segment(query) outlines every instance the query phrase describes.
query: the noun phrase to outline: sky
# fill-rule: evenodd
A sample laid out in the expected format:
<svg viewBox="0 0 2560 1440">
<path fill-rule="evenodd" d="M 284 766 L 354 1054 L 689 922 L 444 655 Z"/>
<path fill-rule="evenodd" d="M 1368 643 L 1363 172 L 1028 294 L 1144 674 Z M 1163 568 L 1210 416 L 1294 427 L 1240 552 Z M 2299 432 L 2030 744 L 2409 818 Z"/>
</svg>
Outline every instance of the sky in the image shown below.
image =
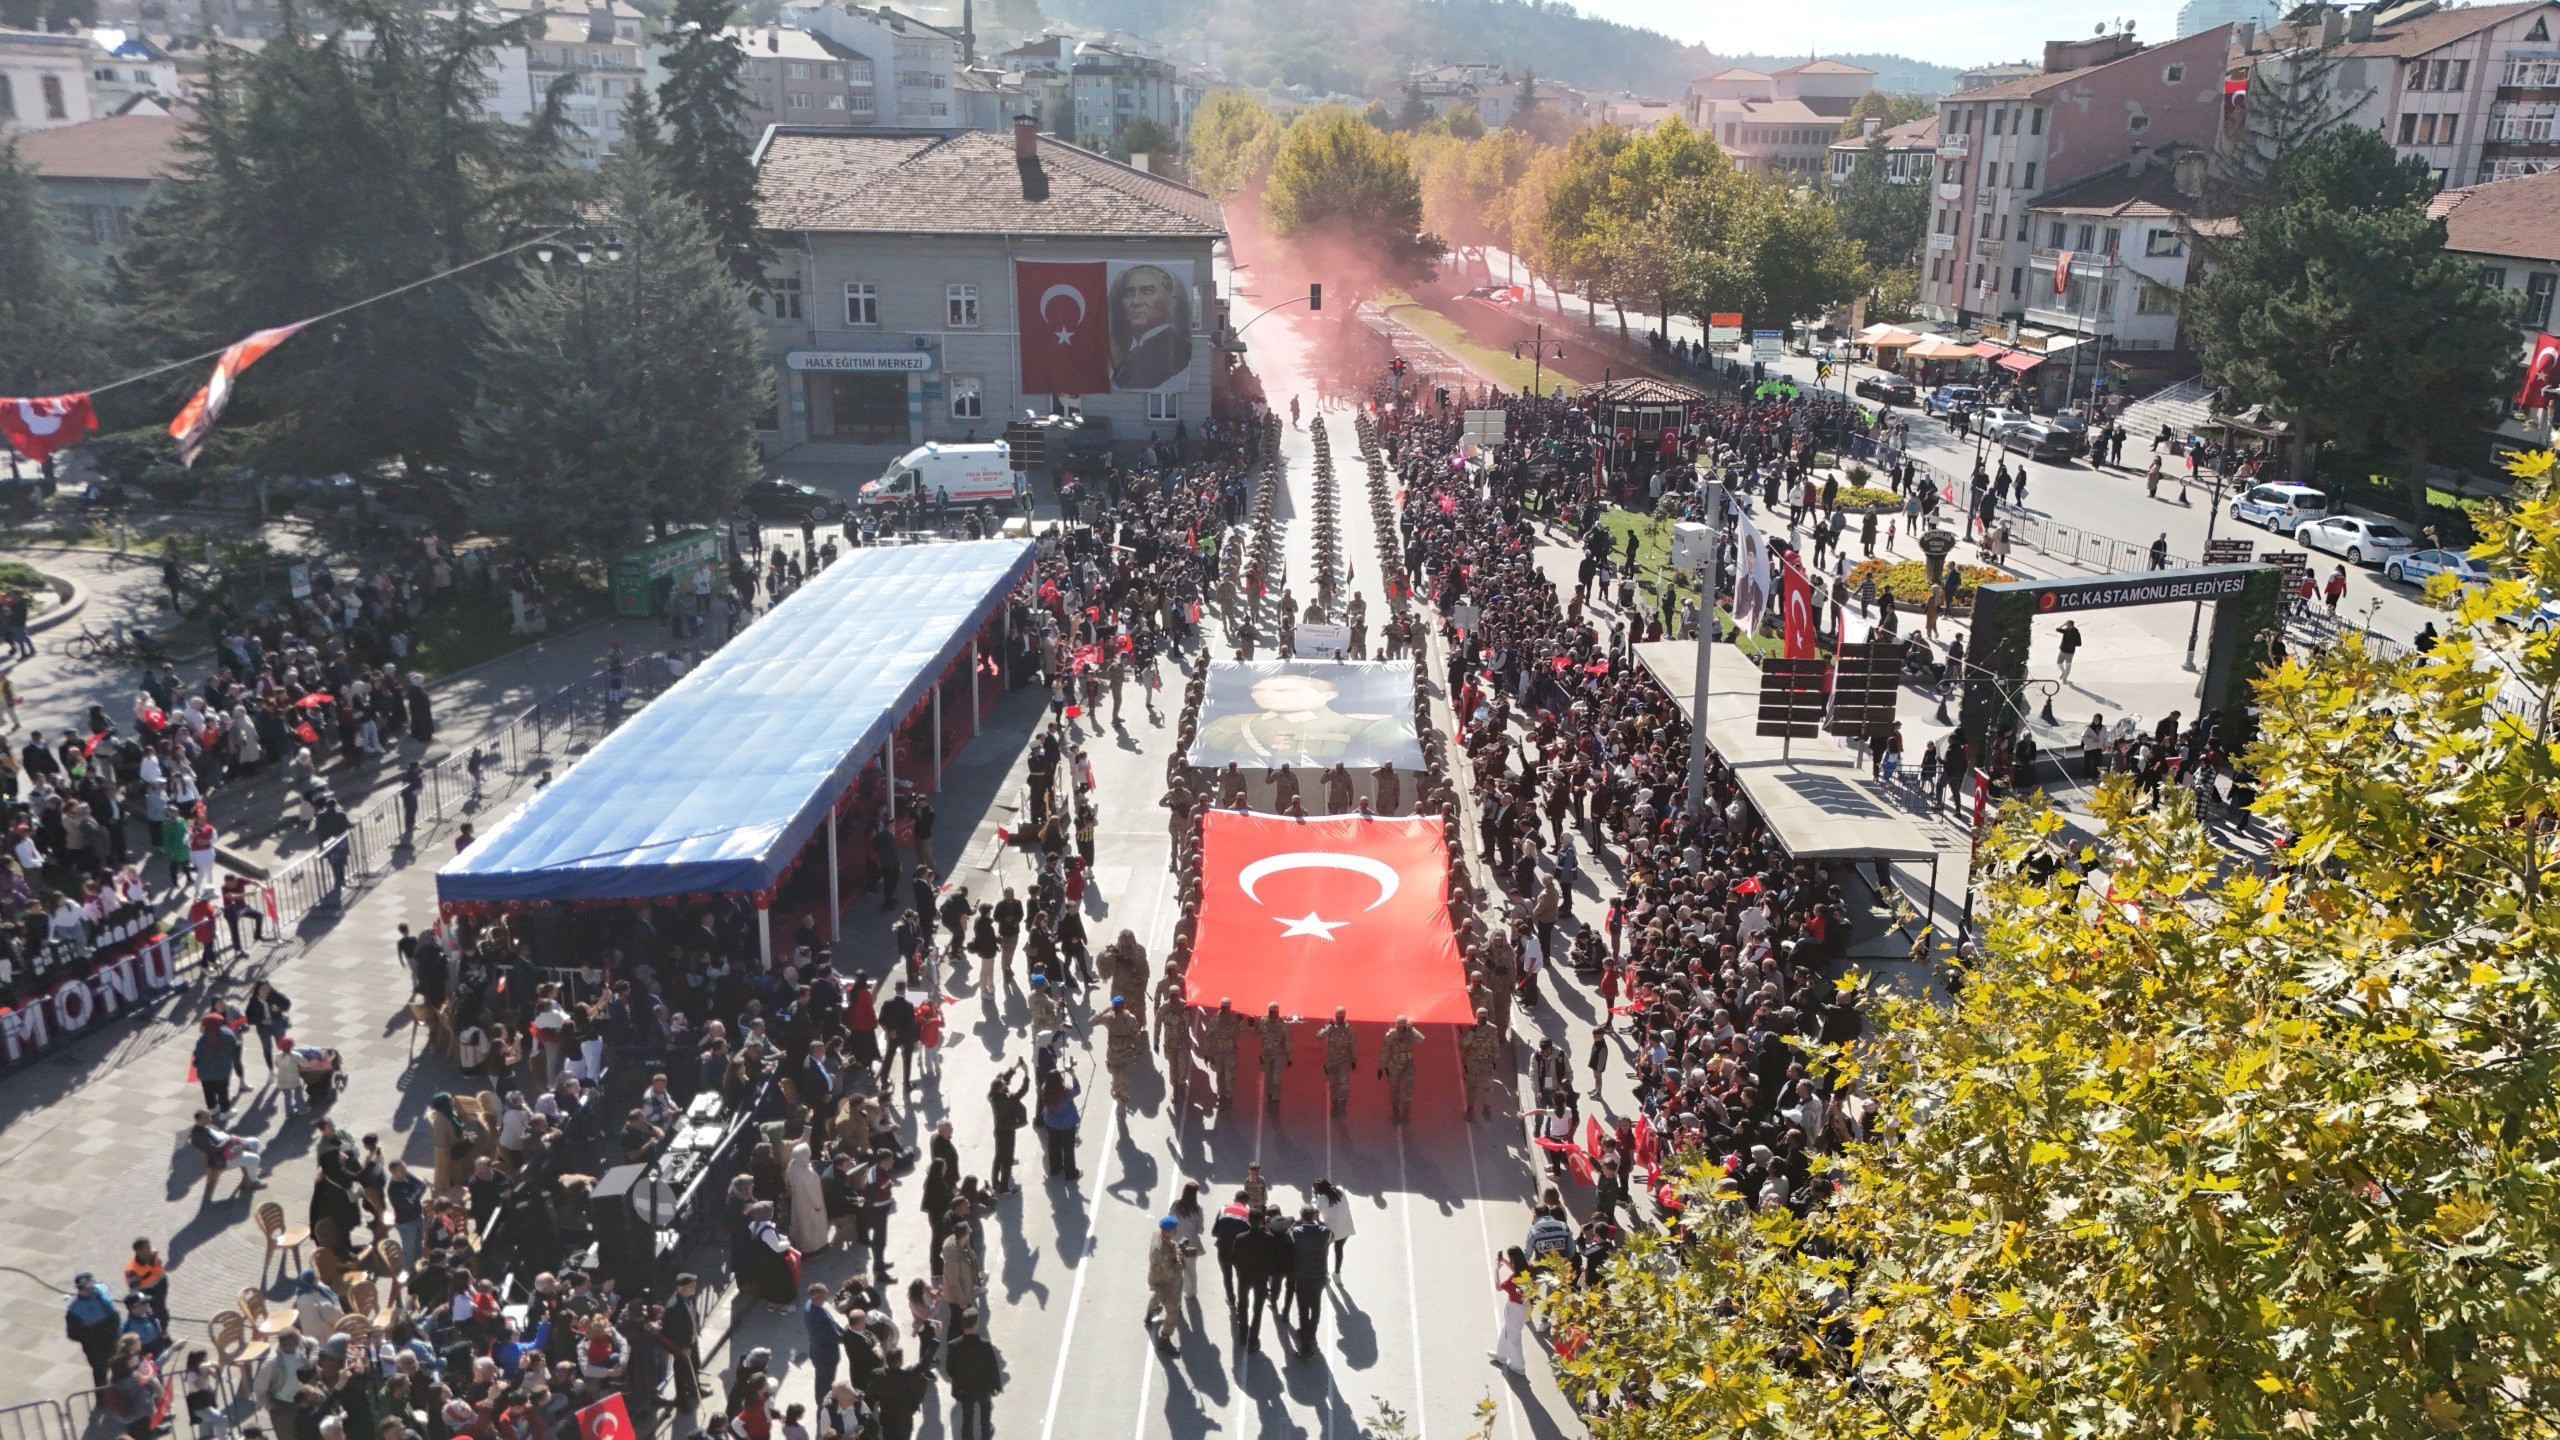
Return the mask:
<svg viewBox="0 0 2560 1440">
<path fill-rule="evenodd" d="M 2138 36 L 2158 42 L 2174 38 L 2177 4 L 2153 0 L 2061 0 L 2057 3 L 2033 3 L 2029 0 L 1793 0 L 1781 5 L 1755 0 L 1575 0 L 1583 13 L 1656 29 L 1728 54 L 1893 53 L 1951 66 L 2034 58 L 2046 40 L 2088 36 L 2099 23 L 2131 18 Z"/>
</svg>

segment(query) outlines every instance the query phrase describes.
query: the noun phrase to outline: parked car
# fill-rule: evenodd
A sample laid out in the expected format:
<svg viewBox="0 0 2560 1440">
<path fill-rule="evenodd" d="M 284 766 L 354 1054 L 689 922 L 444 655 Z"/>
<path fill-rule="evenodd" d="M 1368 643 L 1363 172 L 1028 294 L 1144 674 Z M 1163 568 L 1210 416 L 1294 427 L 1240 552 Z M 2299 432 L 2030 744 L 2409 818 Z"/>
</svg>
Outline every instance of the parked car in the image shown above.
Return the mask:
<svg viewBox="0 0 2560 1440">
<path fill-rule="evenodd" d="M 2309 487 L 2288 483 L 2271 483 L 2254 486 L 2233 499 L 2230 513 L 2234 519 L 2258 525 L 2283 535 L 2292 535 L 2304 521 L 2320 518 L 2327 513 L 2329 502 L 2325 493 Z"/>
<path fill-rule="evenodd" d="M 743 503 L 757 518 L 795 523 L 832 524 L 841 521 L 846 511 L 845 502 L 810 486 L 776 477 L 769 477 L 749 488 Z"/>
<path fill-rule="evenodd" d="M 2044 423 L 2064 435 L 2069 442 L 2075 455 L 2086 452 L 2089 441 L 2089 426 L 2085 416 L 2074 410 L 2067 410 L 2045 418 Z"/>
<path fill-rule="evenodd" d="M 2417 549 L 2417 540 L 2391 522 L 2355 516 L 2331 516 L 2302 523 L 2295 531 L 2295 538 L 2306 547 L 2340 555 L 2351 564 L 2382 563 L 2394 556 L 2405 555 Z"/>
<path fill-rule="evenodd" d="M 1917 387 L 1908 379 L 1899 375 L 1872 373 L 1857 380 L 1853 389 L 1858 396 L 1879 401 L 1887 406 L 1916 404 L 1918 399 Z"/>
<path fill-rule="evenodd" d="M 1951 384 L 1938 387 L 1929 397 L 1925 409 L 1932 416 L 1945 416 L 1979 407 L 1983 402 L 1983 393 L 1978 386 Z"/>
<path fill-rule="evenodd" d="M 2560 599 L 2546 599 L 2531 607 L 2506 614 L 2499 617 L 2503 623 L 2522 626 L 2538 633 L 2549 630 L 2560 623 Z"/>
<path fill-rule="evenodd" d="M 2487 584 L 2491 577 L 2485 566 L 2462 551 L 2441 549 L 2423 549 L 2399 556 L 2385 563 L 2383 573 L 2387 579 L 2423 586 L 2438 574 L 2454 575 L 2458 587 L 2464 588 Z"/>
<path fill-rule="evenodd" d="M 1975 410 L 1971 417 L 1972 428 L 1983 435 L 1996 439 L 2010 426 L 2034 422 L 2035 418 L 2027 411 L 2009 407 L 1994 407 Z"/>
</svg>

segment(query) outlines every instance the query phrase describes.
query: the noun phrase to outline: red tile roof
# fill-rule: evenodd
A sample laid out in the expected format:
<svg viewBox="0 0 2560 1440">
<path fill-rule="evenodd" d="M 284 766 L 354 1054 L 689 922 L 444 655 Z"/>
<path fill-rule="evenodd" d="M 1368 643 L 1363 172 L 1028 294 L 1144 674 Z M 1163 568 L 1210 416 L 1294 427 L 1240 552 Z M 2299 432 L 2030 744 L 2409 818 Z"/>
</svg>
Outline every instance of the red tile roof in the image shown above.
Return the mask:
<svg viewBox="0 0 2560 1440">
<path fill-rule="evenodd" d="M 2466 253 L 2560 262 L 2560 170 L 2441 192 L 2430 203 L 2430 214 L 2444 220 L 2448 229 L 2447 249 Z"/>
<path fill-rule="evenodd" d="M 54 178 L 155 180 L 173 171 L 178 159 L 176 145 L 183 121 L 173 116 L 132 113 L 19 134 L 16 138 L 20 153 L 38 174 Z"/>
<path fill-rule="evenodd" d="M 1203 193 L 1042 135 L 1038 152 L 1051 184 L 1047 201 L 1024 200 L 1011 137 L 979 132 L 855 131 L 775 127 L 759 149 L 759 222 L 769 229 L 928 234 L 1115 235 L 1212 238 L 1226 233 L 1217 202 Z"/>
</svg>

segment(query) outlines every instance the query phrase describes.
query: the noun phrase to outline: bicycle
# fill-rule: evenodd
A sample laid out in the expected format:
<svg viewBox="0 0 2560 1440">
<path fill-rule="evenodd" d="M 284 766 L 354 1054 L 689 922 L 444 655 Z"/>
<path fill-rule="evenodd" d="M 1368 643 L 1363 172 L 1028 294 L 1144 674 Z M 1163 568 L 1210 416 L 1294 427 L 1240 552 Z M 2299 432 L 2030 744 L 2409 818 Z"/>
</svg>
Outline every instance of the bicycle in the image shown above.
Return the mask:
<svg viewBox="0 0 2560 1440">
<path fill-rule="evenodd" d="M 149 665 L 168 663 L 172 657 L 149 635 L 138 630 L 128 631 L 118 625 L 103 633 L 87 626 L 64 643 L 64 652 L 72 657 L 134 662 Z"/>
</svg>

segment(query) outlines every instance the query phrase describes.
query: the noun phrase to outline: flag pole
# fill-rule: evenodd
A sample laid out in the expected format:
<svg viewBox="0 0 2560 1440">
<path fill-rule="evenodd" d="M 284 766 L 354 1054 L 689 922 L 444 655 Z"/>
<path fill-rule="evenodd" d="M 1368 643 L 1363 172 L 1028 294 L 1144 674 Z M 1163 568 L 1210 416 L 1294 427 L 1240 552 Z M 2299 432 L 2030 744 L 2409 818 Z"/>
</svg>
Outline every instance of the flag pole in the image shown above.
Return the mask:
<svg viewBox="0 0 2560 1440">
<path fill-rule="evenodd" d="M 1687 817 L 1694 822 L 1702 818 L 1705 792 L 1709 682 L 1717 625 L 1715 601 L 1721 587 L 1722 569 L 1724 485 L 1719 478 L 1707 484 L 1708 559 L 1698 624 L 1692 723 L 1687 780 Z"/>
</svg>

